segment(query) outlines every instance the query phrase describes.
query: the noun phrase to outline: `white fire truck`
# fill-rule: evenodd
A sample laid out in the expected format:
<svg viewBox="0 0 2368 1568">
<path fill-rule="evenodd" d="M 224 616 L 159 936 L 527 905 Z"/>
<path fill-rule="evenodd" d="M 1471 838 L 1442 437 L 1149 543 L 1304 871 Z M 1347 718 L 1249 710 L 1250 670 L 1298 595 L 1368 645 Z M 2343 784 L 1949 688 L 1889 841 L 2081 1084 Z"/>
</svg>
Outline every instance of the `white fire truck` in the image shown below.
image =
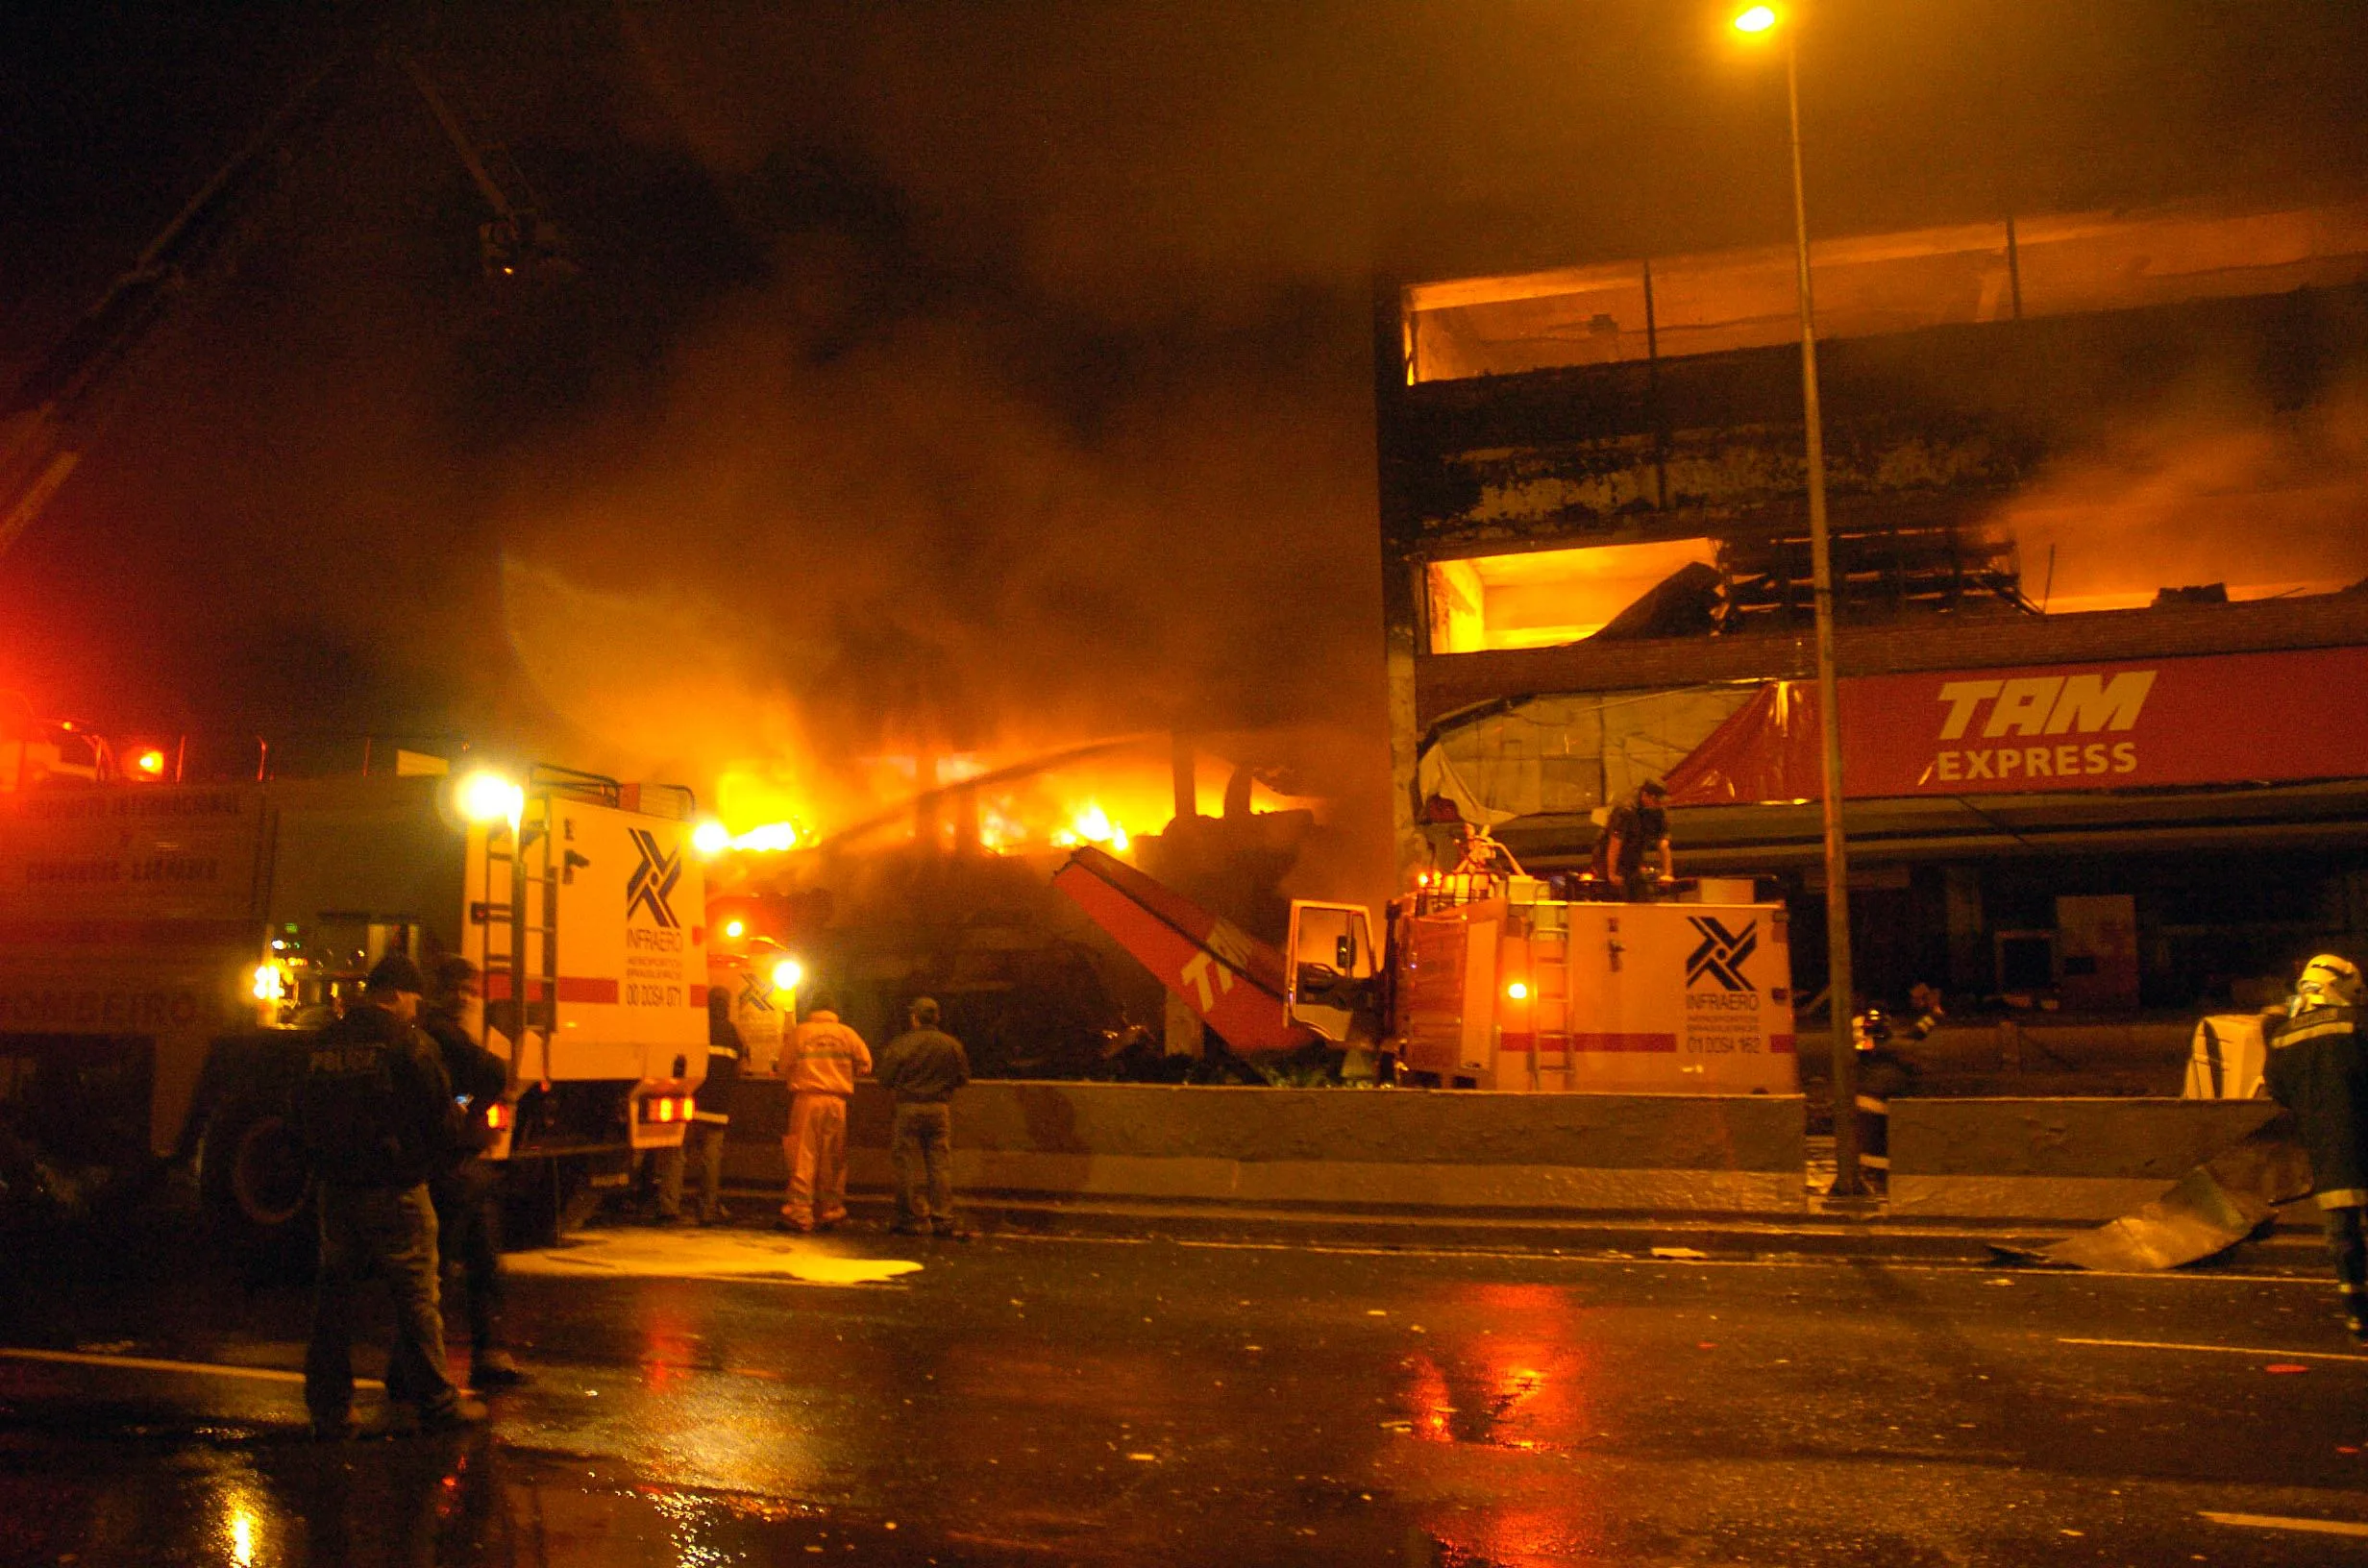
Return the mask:
<svg viewBox="0 0 2368 1568">
<path fill-rule="evenodd" d="M 1294 901 L 1285 1011 L 1294 1023 L 1340 1043 L 1374 1042 L 1395 1053 L 1401 1068 L 1442 1084 L 1517 1091 L 1799 1093 L 1787 910 L 1780 904 L 1739 900 L 1632 903 L 1559 899 L 1541 879 L 1520 875 L 1440 875 L 1391 905 L 1388 942 L 1376 949 L 1364 906 Z"/>
<path fill-rule="evenodd" d="M 108 776 L 0 791 L 0 1133 L 12 1153 L 76 1188 L 192 1159 L 209 1214 L 252 1238 L 286 1228 L 304 1209 L 308 1176 L 288 1125 L 290 1089 L 311 1029 L 329 1020 L 385 951 L 465 956 L 480 967 L 483 997 L 465 1017 L 472 1033 L 509 1066 L 492 1158 L 507 1162 L 540 1229 L 563 1226 L 628 1175 L 634 1151 L 678 1143 L 705 1064 L 707 970 L 702 865 L 690 849 L 689 794 L 537 767 L 514 781 L 487 771 L 448 777 L 442 759 L 398 752 L 396 770 L 354 776 L 198 784 Z"/>
<path fill-rule="evenodd" d="M 1097 847 L 1077 849 L 1053 881 L 1159 978 L 1177 1001 L 1240 1053 L 1287 1053 L 1327 1044 L 1366 1061 L 1388 1054 L 1410 1083 L 1521 1092 L 1798 1093 L 1787 912 L 1782 904 L 1754 902 L 1751 882 L 1694 884 L 1688 901 L 1627 903 L 1558 896 L 1547 881 L 1512 872 L 1427 874 L 1416 891 L 1390 902 L 1378 942 L 1366 906 L 1294 900 L 1286 949 L 1275 949 Z"/>
</svg>

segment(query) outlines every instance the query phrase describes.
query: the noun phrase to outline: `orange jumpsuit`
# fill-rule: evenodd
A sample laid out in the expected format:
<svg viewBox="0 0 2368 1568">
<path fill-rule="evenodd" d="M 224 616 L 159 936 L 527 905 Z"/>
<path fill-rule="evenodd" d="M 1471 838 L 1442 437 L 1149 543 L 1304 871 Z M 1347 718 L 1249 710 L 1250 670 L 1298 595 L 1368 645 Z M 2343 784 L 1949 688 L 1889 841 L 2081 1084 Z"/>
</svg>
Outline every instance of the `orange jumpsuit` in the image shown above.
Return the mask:
<svg viewBox="0 0 2368 1568">
<path fill-rule="evenodd" d="M 792 1097 L 788 1129 L 782 1143 L 788 1175 L 786 1199 L 779 1213 L 785 1225 L 802 1231 L 830 1227 L 845 1218 L 846 1107 L 857 1075 L 871 1071 L 872 1056 L 860 1036 L 829 1011 L 817 1010 L 800 1023 L 782 1057 L 782 1071 Z"/>
</svg>

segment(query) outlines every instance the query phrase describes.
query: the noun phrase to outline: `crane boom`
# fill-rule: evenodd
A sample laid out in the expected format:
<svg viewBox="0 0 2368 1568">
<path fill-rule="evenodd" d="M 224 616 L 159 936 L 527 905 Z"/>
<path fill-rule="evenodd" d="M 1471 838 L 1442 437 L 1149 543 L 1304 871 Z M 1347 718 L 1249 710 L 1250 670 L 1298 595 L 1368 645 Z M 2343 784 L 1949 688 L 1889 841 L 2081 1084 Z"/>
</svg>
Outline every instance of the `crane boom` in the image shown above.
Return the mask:
<svg viewBox="0 0 2368 1568">
<path fill-rule="evenodd" d="M 223 264 L 237 250 L 240 213 L 278 178 L 271 156 L 328 101 L 323 88 L 352 59 L 350 52 L 337 57 L 303 84 L 239 151 L 218 169 L 0 404 L 0 553 L 34 522 L 72 473 L 105 418 L 100 404 L 120 366 L 146 343 L 185 287 L 210 266 Z"/>
</svg>

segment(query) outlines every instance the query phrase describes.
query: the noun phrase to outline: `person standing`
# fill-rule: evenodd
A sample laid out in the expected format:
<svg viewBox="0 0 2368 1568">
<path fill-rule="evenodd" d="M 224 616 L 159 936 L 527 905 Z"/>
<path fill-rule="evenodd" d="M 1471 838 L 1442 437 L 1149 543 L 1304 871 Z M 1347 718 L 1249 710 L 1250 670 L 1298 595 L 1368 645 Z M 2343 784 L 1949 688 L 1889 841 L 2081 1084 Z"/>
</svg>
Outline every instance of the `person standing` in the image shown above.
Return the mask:
<svg viewBox="0 0 2368 1568">
<path fill-rule="evenodd" d="M 1594 846 L 1594 875 L 1613 887 L 1627 901 L 1648 901 L 1653 895 L 1656 879 L 1665 881 L 1675 876 L 1666 812 L 1666 787 L 1655 778 L 1640 785 L 1632 798 L 1613 808 Z M 1657 871 L 1647 871 L 1647 856 L 1658 857 Z"/>
<path fill-rule="evenodd" d="M 695 1095 L 693 1119 L 685 1128 L 682 1145 L 660 1152 L 658 1205 L 662 1221 L 672 1223 L 680 1219 L 686 1168 L 695 1164 L 702 1178 L 699 1223 L 709 1226 L 730 1217 L 722 1201 L 723 1162 L 733 1087 L 746 1055 L 744 1042 L 730 1017 L 730 996 L 723 987 L 712 987 L 708 992 L 708 1042 L 705 1075 Z"/>
<path fill-rule="evenodd" d="M 471 1039 L 461 1018 L 466 1003 L 478 991 L 478 968 L 468 958 L 453 956 L 435 966 L 433 995 L 422 1006 L 420 1028 L 435 1044 L 456 1098 L 461 1102 L 461 1125 L 450 1157 L 429 1184 L 438 1222 L 443 1259 L 459 1271 L 472 1346 L 470 1384 L 477 1390 L 512 1386 L 527 1379 L 507 1347 L 502 1325 L 505 1281 L 501 1259 L 500 1171 L 484 1155 L 498 1139 L 488 1115 L 503 1101 L 507 1090 L 507 1063 Z"/>
<path fill-rule="evenodd" d="M 437 1223 L 427 1183 L 453 1139 L 456 1105 L 434 1046 L 415 1026 L 425 983 L 415 962 L 392 951 L 370 970 L 361 1001 L 314 1039 L 294 1092 L 297 1131 L 314 1170 L 320 1243 L 314 1310 L 306 1360 L 305 1395 L 315 1436 L 332 1439 L 353 1433 L 352 1314 L 358 1286 L 374 1272 L 386 1280 L 396 1308 L 394 1343 L 385 1379 L 390 1406 L 410 1410 L 421 1427 L 441 1431 L 484 1421 L 485 1406 L 462 1396 L 448 1373 L 440 1311 Z"/>
<path fill-rule="evenodd" d="M 960 1041 L 939 1029 L 940 1010 L 932 997 L 916 998 L 908 1010 L 908 1030 L 884 1046 L 875 1071 L 878 1081 L 891 1090 L 895 1102 L 892 1147 L 896 1186 L 897 1217 L 893 1229 L 899 1234 L 916 1235 L 929 1232 L 966 1241 L 970 1235 L 954 1218 L 951 1186 L 950 1100 L 954 1092 L 970 1081 L 970 1065 Z"/>
<path fill-rule="evenodd" d="M 1860 1160 L 1866 1175 L 1887 1190 L 1889 1113 L 1892 1100 L 1914 1091 L 1919 1076 L 1919 1066 L 1899 1047 L 1924 1041 L 1945 1015 L 1938 991 L 1919 981 L 1911 990 L 1911 1004 L 1918 1017 L 1904 1026 L 1895 1026 L 1879 1006 L 1871 1006 L 1853 1019 L 1853 1035 L 1857 1055 L 1856 1090 L 1853 1109 L 1859 1132 Z"/>
<path fill-rule="evenodd" d="M 2359 968 L 2339 955 L 2322 953 L 2306 964 L 2283 1017 L 2267 1019 L 2263 1032 L 2269 1050 L 2264 1083 L 2272 1096 L 2299 1118 L 2311 1167 L 2314 1193 L 2332 1255 L 2346 1327 L 2356 1339 L 2368 1344 L 2368 1229 L 2362 1222 L 2368 1207 L 2368 1043 L 2357 1029 L 2364 987 Z"/>
<path fill-rule="evenodd" d="M 789 1125 L 783 1142 L 788 1174 L 786 1200 L 780 1209 L 779 1228 L 803 1232 L 832 1229 L 845 1218 L 846 1109 L 857 1075 L 872 1070 L 872 1055 L 858 1033 L 839 1019 L 832 997 L 817 994 L 783 1050 L 782 1071 L 791 1098 Z"/>
</svg>

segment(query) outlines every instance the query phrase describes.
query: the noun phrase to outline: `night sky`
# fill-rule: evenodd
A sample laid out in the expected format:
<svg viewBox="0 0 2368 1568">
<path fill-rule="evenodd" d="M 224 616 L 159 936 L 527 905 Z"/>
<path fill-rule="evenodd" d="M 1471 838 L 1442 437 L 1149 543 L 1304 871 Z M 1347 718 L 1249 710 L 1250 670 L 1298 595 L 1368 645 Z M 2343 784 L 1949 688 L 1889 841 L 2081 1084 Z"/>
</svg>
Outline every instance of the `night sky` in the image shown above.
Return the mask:
<svg viewBox="0 0 2368 1568">
<path fill-rule="evenodd" d="M 1377 737 L 1381 715 L 1370 369 L 1371 283 L 1785 239 L 1782 73 L 1727 42 L 1723 7 L 1565 0 L 848 4 L 23 7 L 0 18 L 0 369 L 19 375 L 300 80 L 353 47 L 323 121 L 288 147 L 269 193 L 246 208 L 235 266 L 195 287 L 132 371 L 83 472 L 0 564 L 0 677 L 47 711 L 148 727 L 467 730 L 522 737 L 556 759 L 697 780 L 728 756 L 833 759 L 910 747 L 1001 750 L 1165 725 L 1326 724 Z M 1859 2 L 1816 6 L 1802 48 L 1813 229 L 1830 233 L 2206 195 L 2263 202 L 2352 193 L 2368 159 L 2368 9 L 2343 3 Z M 479 273 L 477 195 L 409 84 L 382 52 L 406 47 L 512 153 L 584 263 L 572 283 L 497 286 Z"/>
</svg>

